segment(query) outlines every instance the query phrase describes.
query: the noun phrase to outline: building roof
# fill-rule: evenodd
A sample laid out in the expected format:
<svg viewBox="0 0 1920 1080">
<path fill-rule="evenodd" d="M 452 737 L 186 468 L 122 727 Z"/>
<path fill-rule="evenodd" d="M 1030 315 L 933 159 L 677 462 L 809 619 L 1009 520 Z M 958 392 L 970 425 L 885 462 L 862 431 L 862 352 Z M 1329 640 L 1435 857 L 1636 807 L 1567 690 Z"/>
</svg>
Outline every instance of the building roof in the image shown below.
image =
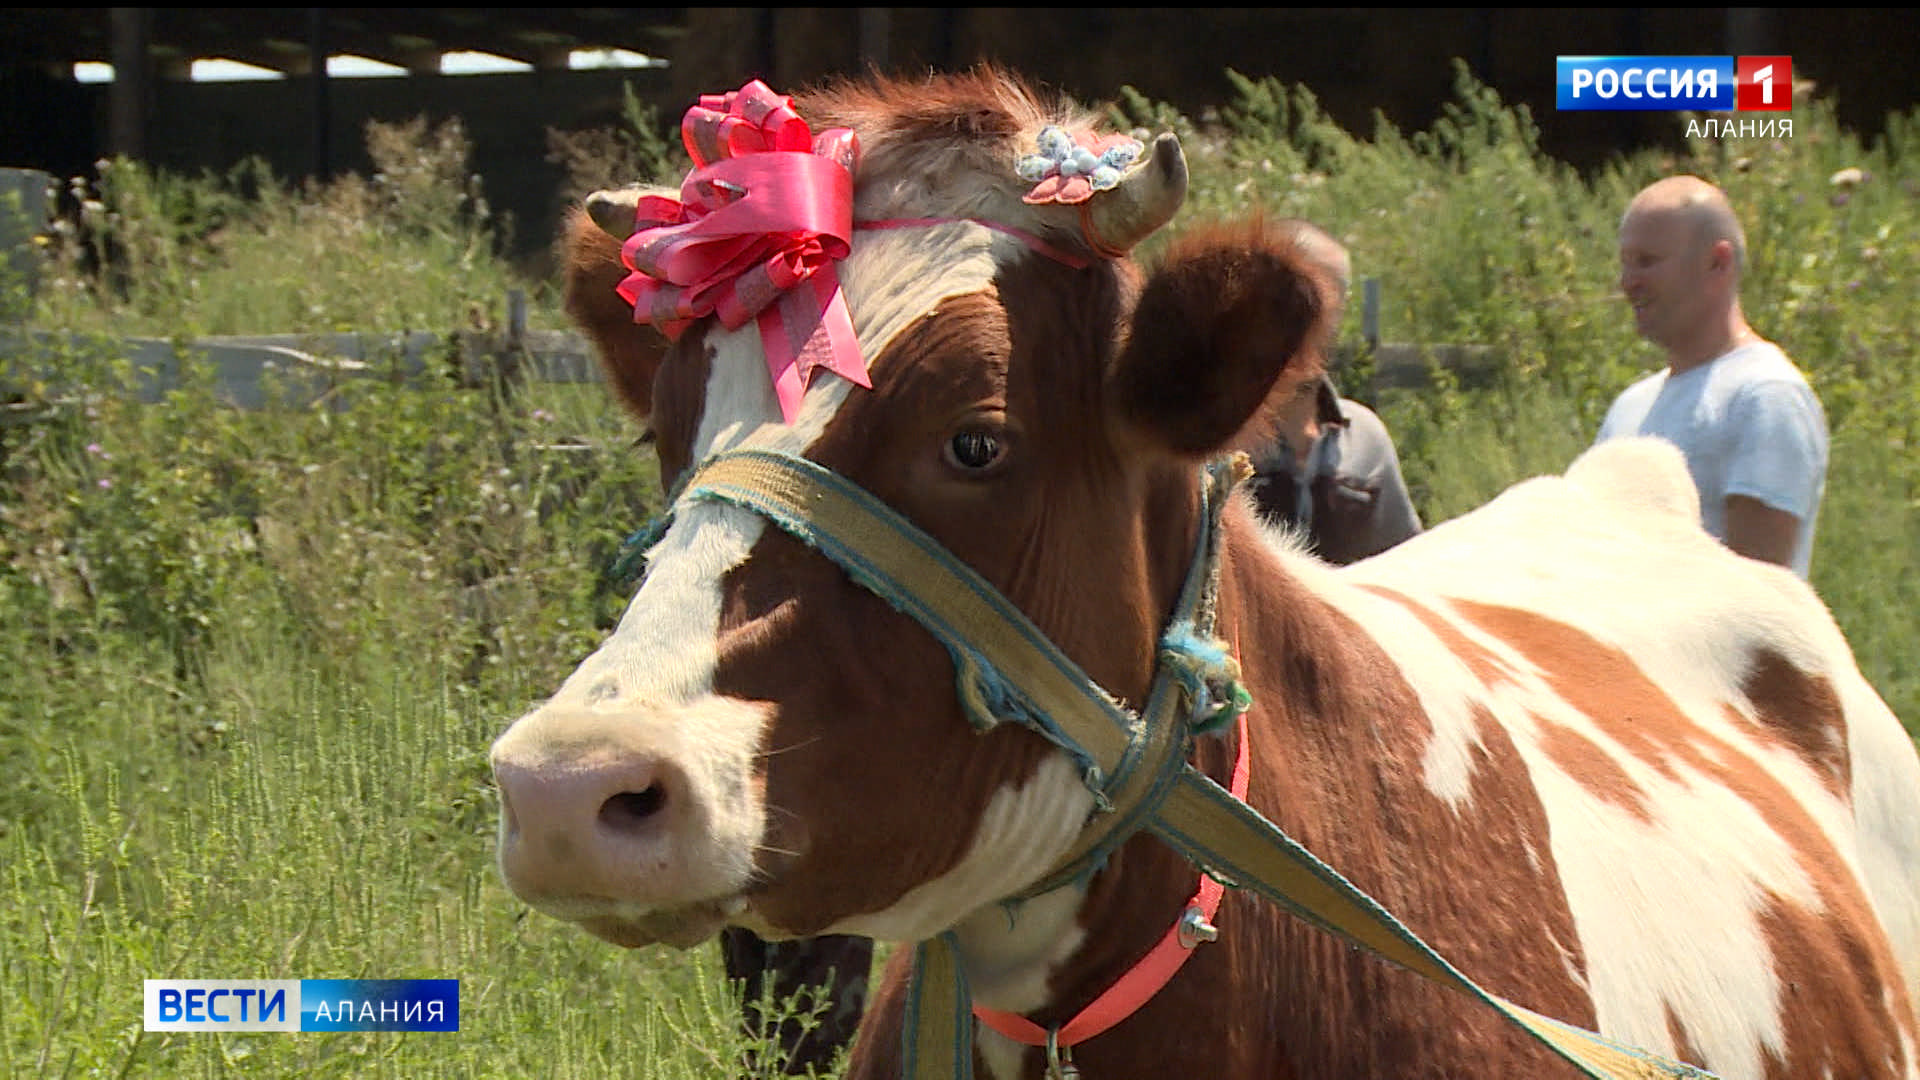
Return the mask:
<svg viewBox="0 0 1920 1080">
<path fill-rule="evenodd" d="M 183 78 L 193 60 L 227 59 L 296 75 L 310 72 L 317 30 L 322 55 L 354 54 L 417 71 L 437 71 L 443 53 L 471 51 L 491 53 L 542 68 L 565 68 L 569 52 L 582 49 L 620 49 L 652 56 L 664 55 L 685 27 L 687 8 L 195 8 L 14 8 L 0 24 L 0 60 L 60 71 L 82 62 L 113 63 L 115 18 L 144 20 L 157 75 Z"/>
</svg>

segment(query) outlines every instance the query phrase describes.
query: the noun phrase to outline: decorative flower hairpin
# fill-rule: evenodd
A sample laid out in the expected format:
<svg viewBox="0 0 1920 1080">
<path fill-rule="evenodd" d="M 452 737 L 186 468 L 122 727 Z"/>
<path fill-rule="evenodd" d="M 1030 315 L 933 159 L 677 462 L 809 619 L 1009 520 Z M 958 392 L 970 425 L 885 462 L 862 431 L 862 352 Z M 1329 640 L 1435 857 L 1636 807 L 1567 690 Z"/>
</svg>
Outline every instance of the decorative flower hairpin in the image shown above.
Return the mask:
<svg viewBox="0 0 1920 1080">
<path fill-rule="evenodd" d="M 1138 159 L 1144 147 L 1137 141 L 1121 134 L 1096 135 L 1086 131 L 1075 135 L 1056 125 L 1047 125 L 1037 135 L 1037 153 L 1022 156 L 1017 163 L 1017 172 L 1023 179 L 1036 182 L 1035 186 L 1022 200 L 1030 204 L 1059 203 L 1072 205 L 1084 202 L 1096 192 L 1116 187 L 1126 169 Z"/>
</svg>

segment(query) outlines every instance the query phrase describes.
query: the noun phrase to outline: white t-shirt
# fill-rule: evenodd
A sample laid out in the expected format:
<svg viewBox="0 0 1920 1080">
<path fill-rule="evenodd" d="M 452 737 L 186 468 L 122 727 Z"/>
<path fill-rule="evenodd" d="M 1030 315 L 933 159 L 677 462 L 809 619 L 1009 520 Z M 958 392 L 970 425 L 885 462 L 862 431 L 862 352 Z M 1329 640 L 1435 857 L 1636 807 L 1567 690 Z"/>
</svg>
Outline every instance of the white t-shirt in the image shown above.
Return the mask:
<svg viewBox="0 0 1920 1080">
<path fill-rule="evenodd" d="M 1807 577 L 1818 507 L 1824 491 L 1829 441 L 1824 411 L 1803 375 L 1776 345 L 1758 341 L 1733 350 L 1675 377 L 1666 368 L 1638 380 L 1616 398 L 1601 426 L 1596 442 L 1635 434 L 1661 436 L 1681 448 L 1701 497 L 1703 525 L 1714 536 L 1725 539 L 1725 499 L 1730 495 L 1746 495 L 1799 518 L 1792 567 L 1803 579 Z"/>
</svg>

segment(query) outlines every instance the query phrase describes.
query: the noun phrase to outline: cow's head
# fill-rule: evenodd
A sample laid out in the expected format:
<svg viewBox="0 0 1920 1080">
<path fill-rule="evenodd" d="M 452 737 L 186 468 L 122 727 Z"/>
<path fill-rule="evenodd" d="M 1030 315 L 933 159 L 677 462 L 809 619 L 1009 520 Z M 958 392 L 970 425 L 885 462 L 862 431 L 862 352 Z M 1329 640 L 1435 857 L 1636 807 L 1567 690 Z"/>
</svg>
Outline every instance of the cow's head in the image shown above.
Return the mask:
<svg viewBox="0 0 1920 1080">
<path fill-rule="evenodd" d="M 1147 279 L 1116 256 L 1168 221 L 1184 195 L 1185 163 L 1171 135 L 1150 146 L 1119 186 L 1077 204 L 1025 201 L 1036 183 L 1016 170 L 1044 127 L 1092 133 L 1092 119 L 987 71 L 938 81 L 838 87 L 795 103 L 814 130 L 843 125 L 859 134 L 855 220 L 912 223 L 858 231 L 838 271 L 873 388 L 817 375 L 790 423 L 781 420 L 758 329 L 697 322 L 668 349 L 612 291 L 623 269 L 610 195 L 572 222 L 571 311 L 599 343 L 616 389 L 651 424 L 666 484 L 709 455 L 749 442 L 803 455 L 866 488 L 978 570 L 1108 691 L 1137 704 L 1152 680 L 1155 642 L 1183 577 L 1197 520 L 1197 462 L 1228 444 L 1268 401 L 1288 392 L 1331 294 L 1284 232 L 1251 225 L 1190 238 Z M 924 629 L 854 582 L 836 564 L 744 509 L 703 502 L 684 507 L 649 556 L 645 577 L 615 633 L 549 699 L 502 735 L 492 754 L 503 803 L 500 863 L 513 890 L 538 908 L 621 944 L 694 943 L 731 921 L 776 936 L 837 930 L 893 940 L 923 939 L 1043 875 L 1075 838 L 1093 803 L 1067 758 L 1030 731 L 1007 723 L 980 734 L 961 716 L 949 654 Z"/>
</svg>

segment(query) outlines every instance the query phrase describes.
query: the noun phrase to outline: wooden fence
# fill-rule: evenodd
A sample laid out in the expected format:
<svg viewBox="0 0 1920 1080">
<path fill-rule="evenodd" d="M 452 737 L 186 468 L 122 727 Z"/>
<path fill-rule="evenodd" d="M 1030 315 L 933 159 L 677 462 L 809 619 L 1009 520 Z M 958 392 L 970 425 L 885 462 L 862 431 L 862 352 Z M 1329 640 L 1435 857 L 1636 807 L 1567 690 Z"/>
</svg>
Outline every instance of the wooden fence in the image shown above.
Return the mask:
<svg viewBox="0 0 1920 1080">
<path fill-rule="evenodd" d="M 467 387 L 524 382 L 577 383 L 601 381 L 602 373 L 586 338 L 572 332 L 527 330 L 525 295 L 517 290 L 508 296 L 506 326 L 500 331 L 286 334 L 206 337 L 185 341 L 146 337 L 109 338 L 0 327 L 0 426 L 25 423 L 75 395 L 73 373 L 98 360 L 125 360 L 131 367 L 138 399 L 152 403 L 184 385 L 190 372 L 212 380 L 217 396 L 236 408 L 343 408 L 350 398 L 339 391 L 348 381 L 367 380 L 420 384 L 436 379 Z M 1365 282 L 1367 342 L 1336 347 L 1330 363 L 1348 395 L 1367 399 L 1389 389 L 1417 390 L 1429 384 L 1436 368 L 1449 371 L 1464 385 L 1484 385 L 1496 376 L 1500 359 L 1491 347 L 1469 345 L 1377 343 L 1370 337 L 1377 324 L 1377 282 Z M 1350 385 L 1339 377 L 1370 353 L 1372 377 L 1365 386 Z M 22 395 L 23 382 L 45 386 L 45 393 Z"/>
<path fill-rule="evenodd" d="M 530 331 L 515 342 L 504 335 L 477 333 L 332 334 L 211 337 L 185 342 L 135 337 L 106 340 L 84 336 L 18 330 L 0 332 L 0 426 L 31 422 L 47 410 L 78 399 L 73 372 L 93 367 L 97 360 L 129 360 L 137 399 L 153 404 L 187 383 L 190 372 L 212 380 L 215 394 L 229 405 L 246 410 L 274 408 L 345 408 L 351 399 L 340 391 L 349 382 L 371 380 L 419 385 L 438 380 L 475 388 L 497 378 L 569 383 L 599 381 L 602 375 L 584 339 L 568 333 Z M 45 393 L 22 395 L 23 383 L 38 383 Z"/>
<path fill-rule="evenodd" d="M 210 373 L 220 398 L 240 409 L 323 407 L 344 403 L 338 391 L 347 381 L 368 379 L 417 383 L 440 377 L 473 388 L 492 380 L 578 383 L 602 381 L 602 373 L 585 337 L 565 331 L 356 333 L 219 336 L 183 341 L 141 337 L 109 339 L 26 330 L 0 330 L 0 397 L 19 390 L 22 379 L 40 382 L 58 395 L 72 368 L 62 358 L 94 356 L 128 360 L 135 375 L 135 389 L 141 401 L 155 402 L 184 385 L 185 374 L 196 369 Z M 1465 385 L 1484 385 L 1497 374 L 1498 356 L 1486 346 L 1383 343 L 1372 348 L 1373 374 L 1366 387 L 1341 385 L 1353 397 L 1394 389 L 1417 390 L 1429 384 L 1435 367 L 1449 371 Z M 1340 345 L 1332 358 L 1333 372 L 1351 369 L 1369 347 Z M 26 405 L 0 405 L 19 413 Z"/>
<path fill-rule="evenodd" d="M 17 402 L 22 379 L 46 385 L 57 404 L 78 355 L 130 360 L 141 401 L 155 402 L 182 385 L 186 371 L 211 370 L 219 396 L 240 409 L 258 410 L 272 404 L 287 407 L 339 407 L 348 399 L 338 391 L 349 380 L 415 381 L 449 376 L 459 385 L 478 386 L 497 378 L 572 383 L 598 381 L 602 374 L 584 337 L 568 332 L 527 330 L 525 295 L 517 290 L 508 294 L 506 326 L 501 331 L 293 334 L 206 337 L 183 342 L 142 336 L 107 340 L 0 326 L 0 425 L 25 423 L 47 407 L 49 395 L 34 395 L 40 402 Z M 1435 366 L 1450 371 L 1465 385 L 1485 384 L 1497 373 L 1499 358 L 1484 346 L 1383 343 L 1378 338 L 1383 285 L 1376 277 L 1361 282 L 1362 344 L 1338 347 L 1331 359 L 1337 381 L 1365 352 L 1372 355 L 1372 377 L 1365 386 L 1342 383 L 1342 391 L 1364 399 L 1390 389 L 1417 389 L 1428 384 Z M 25 249 L 49 218 L 52 177 L 36 170 L 0 169 L 0 257 L 32 286 L 33 257 Z"/>
</svg>

